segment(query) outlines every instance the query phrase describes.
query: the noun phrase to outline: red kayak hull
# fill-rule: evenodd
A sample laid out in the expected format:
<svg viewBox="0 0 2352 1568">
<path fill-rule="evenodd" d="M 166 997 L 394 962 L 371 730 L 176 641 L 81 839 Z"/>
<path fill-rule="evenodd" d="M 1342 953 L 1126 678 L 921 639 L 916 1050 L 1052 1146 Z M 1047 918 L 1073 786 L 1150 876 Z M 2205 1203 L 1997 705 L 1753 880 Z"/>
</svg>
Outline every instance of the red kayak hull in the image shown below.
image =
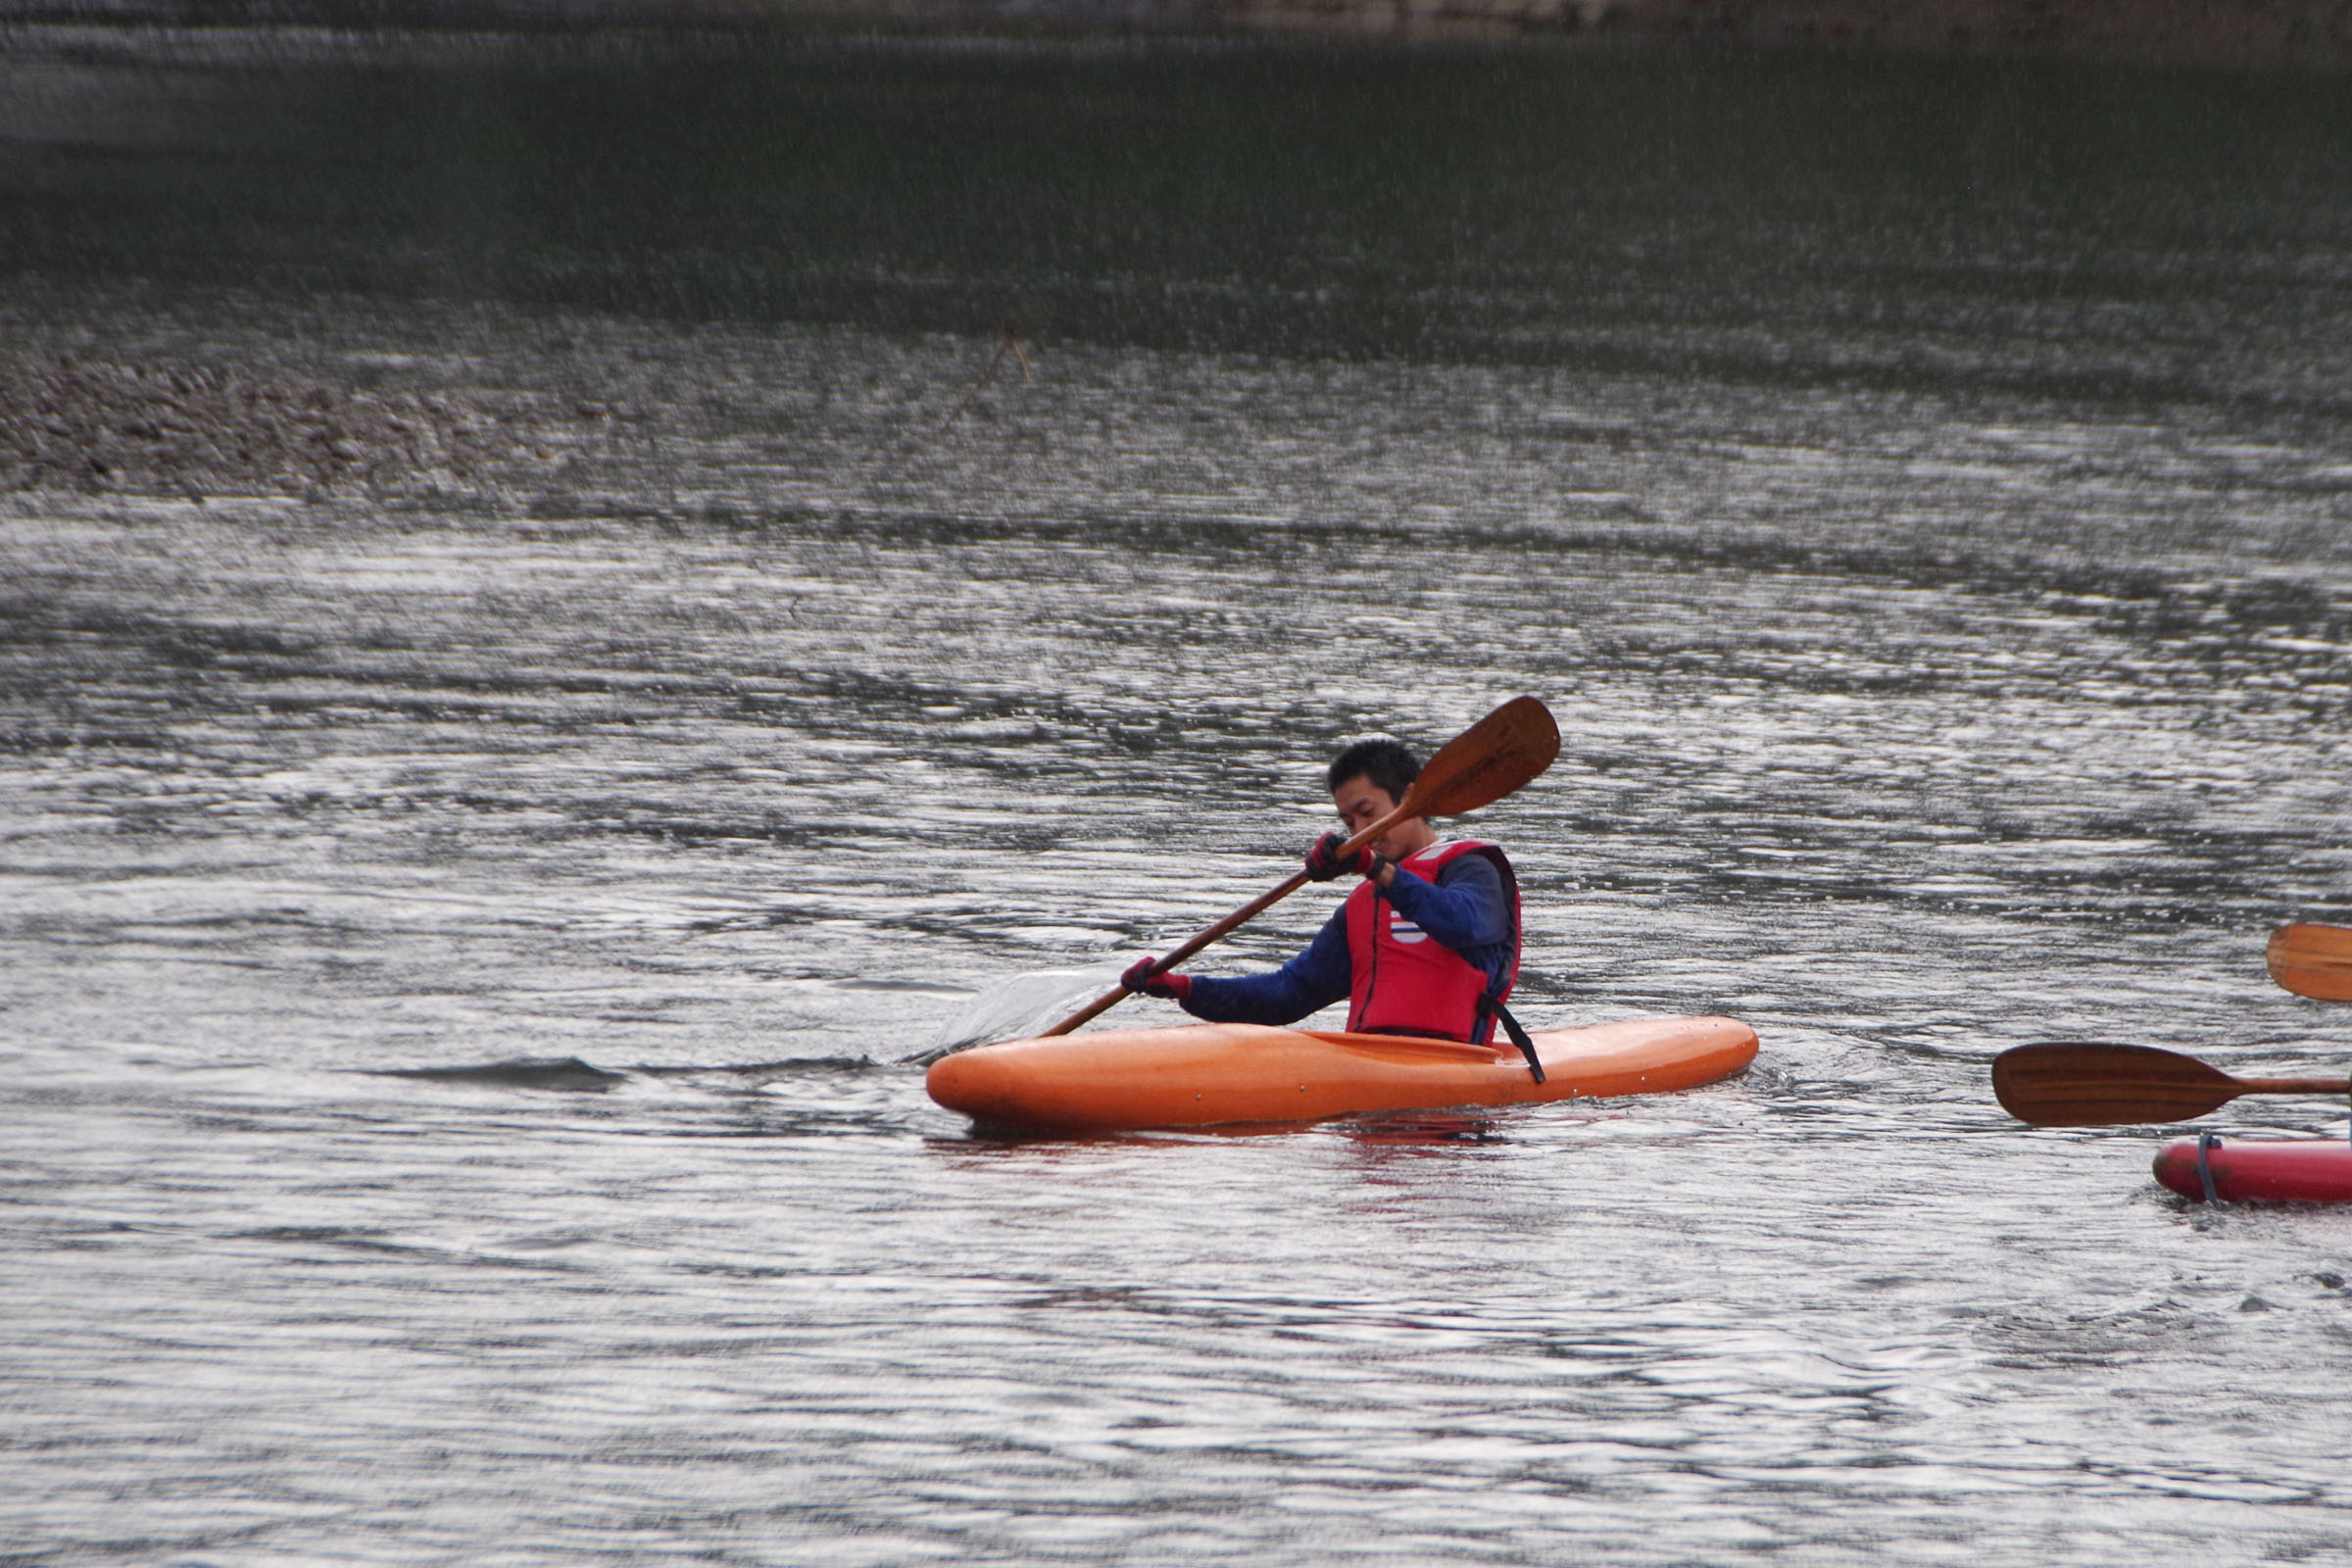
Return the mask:
<svg viewBox="0 0 2352 1568">
<path fill-rule="evenodd" d="M 1704 1017 L 1638 1020 L 1533 1034 L 1549 1081 L 1539 1086 L 1516 1051 L 1446 1041 L 1226 1024 L 1102 1031 L 1004 1043 L 949 1055 L 930 1067 L 927 1087 L 934 1101 L 988 1126 L 1081 1133 L 1307 1120 L 1373 1111 L 1446 1108 L 1667 1092 L 1711 1082 L 1742 1070 L 1758 1051 L 1753 1029 L 1734 1018 Z"/>
<path fill-rule="evenodd" d="M 2206 1162 L 2217 1198 L 2226 1201 L 2267 1200 L 2272 1201 L 2352 1202 L 2352 1144 L 2342 1140 L 2218 1141 L 2211 1148 Z M 2197 1140 L 2180 1140 L 2166 1146 L 2154 1159 L 2154 1175 L 2165 1187 L 2195 1201 L 2207 1197 L 2199 1167 Z"/>
</svg>

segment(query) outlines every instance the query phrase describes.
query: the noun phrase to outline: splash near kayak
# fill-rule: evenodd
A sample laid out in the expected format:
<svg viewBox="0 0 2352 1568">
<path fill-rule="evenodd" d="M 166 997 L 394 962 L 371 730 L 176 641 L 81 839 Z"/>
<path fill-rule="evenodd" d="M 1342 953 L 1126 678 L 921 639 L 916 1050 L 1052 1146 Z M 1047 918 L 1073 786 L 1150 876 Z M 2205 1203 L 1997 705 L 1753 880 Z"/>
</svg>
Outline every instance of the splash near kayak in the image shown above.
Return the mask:
<svg viewBox="0 0 2352 1568">
<path fill-rule="evenodd" d="M 979 1048 L 944 1058 L 930 1068 L 926 1085 L 934 1101 L 986 1126 L 1058 1132 L 1095 1132 L 1309 1121 L 1355 1113 L 1609 1098 L 1690 1089 L 1737 1074 L 1753 1061 L 1759 1042 L 1750 1026 L 1726 1016 L 1632 1020 L 1530 1035 L 1545 1073 L 1539 1083 L 1515 1050 L 1438 1039 L 1301 1030 L 1250 1024 L 1204 1024 L 1037 1038 Z"/>
<path fill-rule="evenodd" d="M 2165 1187 L 2191 1200 L 2352 1202 L 2352 1145 L 2343 1141 L 2293 1140 L 2230 1142 L 2214 1137 L 2205 1141 L 2202 1161 L 2199 1139 L 2184 1139 L 2166 1145 L 2153 1161 L 2154 1176 Z"/>
</svg>

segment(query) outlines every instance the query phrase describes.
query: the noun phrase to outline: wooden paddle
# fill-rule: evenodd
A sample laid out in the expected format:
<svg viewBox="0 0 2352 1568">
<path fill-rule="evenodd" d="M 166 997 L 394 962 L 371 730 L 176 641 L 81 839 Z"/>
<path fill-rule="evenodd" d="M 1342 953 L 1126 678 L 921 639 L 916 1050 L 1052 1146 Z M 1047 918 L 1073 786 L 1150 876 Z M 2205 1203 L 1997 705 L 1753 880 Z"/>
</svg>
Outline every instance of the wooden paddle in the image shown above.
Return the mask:
<svg viewBox="0 0 2352 1568">
<path fill-rule="evenodd" d="M 1426 762 L 1396 808 L 1346 841 L 1336 854 L 1343 861 L 1399 823 L 1418 816 L 1454 814 L 1471 810 L 1507 796 L 1544 771 L 1556 757 L 1559 737 L 1555 722 L 1542 701 L 1524 695 L 1502 705 L 1446 746 Z M 1302 869 L 1269 892 L 1254 899 L 1159 959 L 1149 973 L 1152 976 L 1169 971 L 1305 884 L 1308 879 Z M 1133 993 L 1122 984 L 1044 1032 L 1048 1037 L 1070 1032 Z"/>
<path fill-rule="evenodd" d="M 1998 1103 L 2019 1119 L 2036 1126 L 2082 1126 L 2177 1122 L 2206 1113 L 2242 1095 L 2253 1093 L 2343 1096 L 2352 1092 L 2352 1076 L 2281 1079 L 2237 1079 L 2196 1058 L 2145 1046 L 2077 1043 L 2024 1045 L 2004 1052 L 1992 1062 L 1991 1079 Z"/>
<path fill-rule="evenodd" d="M 2330 1001 L 2352 1001 L 2352 929 L 2316 923 L 2291 923 L 2278 928 L 2268 941 L 2267 961 L 2270 974 L 2282 988 L 2300 996 Z"/>
</svg>

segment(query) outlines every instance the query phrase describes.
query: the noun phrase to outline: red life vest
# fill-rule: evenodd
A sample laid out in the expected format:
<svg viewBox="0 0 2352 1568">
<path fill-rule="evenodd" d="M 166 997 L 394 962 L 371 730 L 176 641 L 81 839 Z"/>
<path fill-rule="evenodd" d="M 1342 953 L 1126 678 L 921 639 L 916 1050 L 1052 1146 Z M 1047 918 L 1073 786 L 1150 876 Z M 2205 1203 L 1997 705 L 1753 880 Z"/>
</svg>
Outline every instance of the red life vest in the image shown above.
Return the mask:
<svg viewBox="0 0 2352 1568">
<path fill-rule="evenodd" d="M 1481 1016 L 1478 1004 L 1491 985 L 1488 973 L 1399 915 L 1369 878 L 1353 889 L 1345 907 L 1351 963 L 1351 998 L 1348 1030 L 1360 1032 L 1413 1034 L 1483 1043 L 1492 1032 L 1492 1018 Z M 1510 964 L 1494 999 L 1498 1003 L 1509 995 L 1519 962 L 1520 909 L 1515 874 L 1500 849 L 1471 840 L 1434 846 L 1399 863 L 1398 874 L 1412 873 L 1434 884 L 1446 864 L 1465 853 L 1485 855 L 1499 871 L 1511 910 Z"/>
</svg>

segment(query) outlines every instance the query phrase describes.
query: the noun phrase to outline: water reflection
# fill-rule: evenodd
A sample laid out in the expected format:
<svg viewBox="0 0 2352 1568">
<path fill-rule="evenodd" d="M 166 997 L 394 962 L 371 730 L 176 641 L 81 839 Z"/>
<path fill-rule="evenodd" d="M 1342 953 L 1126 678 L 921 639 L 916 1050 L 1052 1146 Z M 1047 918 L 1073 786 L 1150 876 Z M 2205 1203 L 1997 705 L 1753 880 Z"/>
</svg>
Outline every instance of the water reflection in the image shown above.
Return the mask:
<svg viewBox="0 0 2352 1568">
<path fill-rule="evenodd" d="M 1375 1156 L 1422 1150 L 1438 1152 L 1456 1145 L 1505 1142 L 1507 1136 L 1492 1115 L 1470 1112 L 1407 1112 L 1346 1120 L 1338 1125 L 1346 1137 Z"/>
</svg>

